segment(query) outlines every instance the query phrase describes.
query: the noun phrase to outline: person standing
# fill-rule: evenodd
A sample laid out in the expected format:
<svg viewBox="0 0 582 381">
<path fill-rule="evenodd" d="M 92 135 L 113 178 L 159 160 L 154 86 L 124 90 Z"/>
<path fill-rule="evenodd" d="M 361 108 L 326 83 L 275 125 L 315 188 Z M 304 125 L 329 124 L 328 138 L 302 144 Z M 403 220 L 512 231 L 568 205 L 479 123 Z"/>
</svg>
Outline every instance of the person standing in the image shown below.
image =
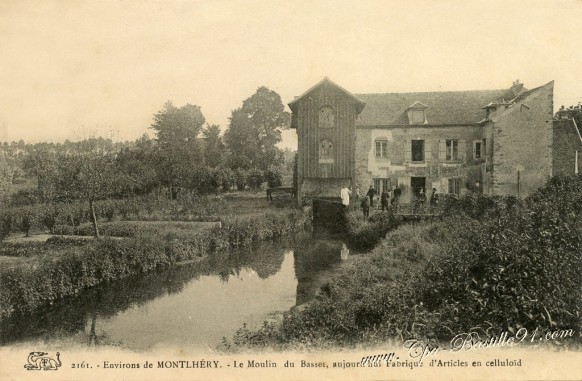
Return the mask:
<svg viewBox="0 0 582 381">
<path fill-rule="evenodd" d="M 368 193 L 367 191 L 366 197 L 368 197 L 370 202 L 370 207 L 373 208 L 374 206 L 374 197 L 376 193 L 376 191 L 373 187 L 372 184 L 369 188 Z"/>
<path fill-rule="evenodd" d="M 430 204 L 432 207 L 436 207 L 438 204 L 438 196 L 436 188 L 433 188 L 430 200 Z"/>
<path fill-rule="evenodd" d="M 426 201 L 426 195 L 424 191 L 424 188 L 421 187 L 419 190 L 419 200 L 421 207 Z"/>
<path fill-rule="evenodd" d="M 399 198 L 400 198 L 402 192 L 399 186 L 396 186 L 393 192 L 393 203 L 395 207 L 397 207 L 399 202 Z"/>
<path fill-rule="evenodd" d="M 381 194 L 381 205 L 382 211 L 384 211 L 388 209 L 388 205 L 389 195 L 387 190 L 385 189 L 384 189 Z"/>
<path fill-rule="evenodd" d="M 401 192 L 401 190 L 399 186 L 396 186 L 393 193 L 395 199 L 397 202 L 399 198 L 400 198 L 402 190 Z"/>
<path fill-rule="evenodd" d="M 361 202 L 361 206 L 364 217 L 366 220 L 369 216 L 369 210 L 370 208 L 369 199 L 368 197 L 364 197 Z"/>
<path fill-rule="evenodd" d="M 341 197 L 342 203 L 346 209 L 349 205 L 350 197 L 351 192 L 347 186 L 345 186 L 345 187 L 341 189 L 340 195 Z"/>
</svg>

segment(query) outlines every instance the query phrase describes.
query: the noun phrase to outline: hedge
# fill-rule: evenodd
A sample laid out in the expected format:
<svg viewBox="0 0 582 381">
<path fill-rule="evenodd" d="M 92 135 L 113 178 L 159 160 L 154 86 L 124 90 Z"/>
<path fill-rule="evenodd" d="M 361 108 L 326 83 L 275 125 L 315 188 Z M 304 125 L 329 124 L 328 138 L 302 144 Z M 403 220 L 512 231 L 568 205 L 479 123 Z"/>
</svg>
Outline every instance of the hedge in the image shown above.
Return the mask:
<svg viewBox="0 0 582 381">
<path fill-rule="evenodd" d="M 14 313 L 24 313 L 32 311 L 63 297 L 76 294 L 82 290 L 101 283 L 124 278 L 156 269 L 171 266 L 179 262 L 196 259 L 217 251 L 251 245 L 256 242 L 274 240 L 282 236 L 304 230 L 310 222 L 305 214 L 299 211 L 273 212 L 247 217 L 222 221 L 221 225 L 203 233 L 180 237 L 173 232 L 163 232 L 156 234 L 150 232 L 139 232 L 133 237 L 122 239 L 105 238 L 81 242 L 79 240 L 57 237 L 44 244 L 54 249 L 45 251 L 51 255 L 41 255 L 16 267 L 2 270 L 0 274 L 0 318 L 5 318 Z"/>
</svg>

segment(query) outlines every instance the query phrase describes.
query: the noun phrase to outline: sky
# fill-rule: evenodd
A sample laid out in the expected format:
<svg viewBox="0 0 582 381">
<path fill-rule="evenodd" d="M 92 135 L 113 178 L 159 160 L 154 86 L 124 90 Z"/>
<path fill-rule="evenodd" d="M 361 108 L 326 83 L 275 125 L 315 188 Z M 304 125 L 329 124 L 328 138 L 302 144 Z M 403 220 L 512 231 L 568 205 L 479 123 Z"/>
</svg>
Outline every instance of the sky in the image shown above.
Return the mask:
<svg viewBox="0 0 582 381">
<path fill-rule="evenodd" d="M 178 106 L 188 103 L 199 105 L 208 122 L 226 128 L 231 111 L 237 108 L 261 86 L 266 86 L 280 94 L 285 105 L 326 76 L 353 93 L 507 89 L 517 78 L 530 89 L 555 80 L 554 106 L 577 104 L 582 98 L 582 51 L 581 40 L 582 0 L 530 1 L 493 0 L 483 1 L 428 1 L 202 0 L 183 1 L 171 0 L 42 0 L 0 0 L 0 141 L 23 139 L 27 142 L 76 140 L 91 136 L 102 136 L 120 140 L 132 140 L 151 131 L 152 116 L 170 99 Z M 295 147 L 295 131 L 285 132 L 282 147 Z"/>
</svg>

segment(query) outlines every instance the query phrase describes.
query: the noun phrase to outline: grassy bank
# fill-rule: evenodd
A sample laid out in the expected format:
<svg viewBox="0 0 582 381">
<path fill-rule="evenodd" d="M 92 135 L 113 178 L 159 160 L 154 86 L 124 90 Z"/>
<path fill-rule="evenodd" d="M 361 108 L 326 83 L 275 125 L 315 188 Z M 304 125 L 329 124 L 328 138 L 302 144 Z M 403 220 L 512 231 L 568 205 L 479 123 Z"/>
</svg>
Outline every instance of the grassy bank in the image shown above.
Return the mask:
<svg viewBox="0 0 582 381">
<path fill-rule="evenodd" d="M 16 266 L 3 269 L 0 273 L 0 317 L 3 318 L 13 313 L 28 312 L 66 296 L 75 294 L 84 289 L 106 282 L 150 271 L 157 268 L 171 266 L 176 263 L 196 259 L 221 250 L 239 248 L 263 241 L 271 241 L 297 231 L 302 231 L 310 222 L 302 211 L 288 209 L 244 216 L 236 218 L 225 218 L 220 225 L 204 231 L 172 229 L 170 224 L 162 229 L 135 229 L 123 239 L 104 238 L 97 240 L 89 240 L 70 237 L 53 237 L 46 243 L 21 246 L 19 255 L 25 258 Z"/>
<path fill-rule="evenodd" d="M 441 222 L 402 226 L 391 232 L 365 257 L 342 269 L 335 278 L 323 287 L 317 299 L 302 308 L 294 309 L 286 313 L 281 323 L 267 323 L 258 331 L 241 330 L 225 346 L 231 349 L 245 347 L 293 348 L 364 345 L 414 338 L 447 342 L 456 334 L 471 331 L 486 337 L 504 332 L 515 333 L 522 327 L 531 333 L 536 329 L 541 333 L 572 329 L 579 340 L 582 293 L 580 284 L 582 236 L 582 177 L 572 178 L 554 178 L 542 189 L 523 200 L 510 197 L 485 198 L 475 197 L 454 202 L 449 211 L 458 208 Z"/>
</svg>

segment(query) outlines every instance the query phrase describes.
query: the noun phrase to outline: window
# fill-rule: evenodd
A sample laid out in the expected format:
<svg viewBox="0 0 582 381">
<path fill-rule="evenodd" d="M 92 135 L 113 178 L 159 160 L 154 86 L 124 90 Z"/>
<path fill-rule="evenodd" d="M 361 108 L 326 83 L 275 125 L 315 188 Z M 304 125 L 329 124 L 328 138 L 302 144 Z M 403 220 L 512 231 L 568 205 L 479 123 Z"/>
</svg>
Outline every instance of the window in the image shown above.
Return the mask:
<svg viewBox="0 0 582 381">
<path fill-rule="evenodd" d="M 446 160 L 449 161 L 454 160 L 458 160 L 459 146 L 459 141 L 457 140 L 446 140 Z"/>
<path fill-rule="evenodd" d="M 334 112 L 332 108 L 328 106 L 324 106 L 320 109 L 319 114 L 319 128 L 331 128 L 335 127 L 335 116 Z"/>
<path fill-rule="evenodd" d="M 474 159 L 481 159 L 483 154 L 482 149 L 482 142 L 480 141 L 475 141 L 474 144 Z"/>
<path fill-rule="evenodd" d="M 381 141 L 379 140 L 375 142 L 375 154 L 376 158 L 387 158 L 387 150 L 388 142 L 386 141 Z"/>
<path fill-rule="evenodd" d="M 407 110 L 408 120 L 410 125 L 421 124 L 426 124 L 426 119 L 425 111 L 427 108 L 427 106 L 416 100 Z"/>
<path fill-rule="evenodd" d="M 334 161 L 334 149 L 333 144 L 330 140 L 326 139 L 325 139 L 320 142 L 319 147 L 319 163 L 333 163 Z"/>
<path fill-rule="evenodd" d="M 423 161 L 425 160 L 424 156 L 424 140 L 413 140 L 411 141 L 412 155 L 412 161 Z"/>
<path fill-rule="evenodd" d="M 486 156 L 486 139 L 481 139 L 483 140 L 478 140 L 474 141 L 474 145 L 473 149 L 474 155 L 474 159 L 484 159 Z"/>
<path fill-rule="evenodd" d="M 380 193 L 384 190 L 391 191 L 391 183 L 390 179 L 384 179 L 376 178 L 378 179 L 374 179 L 374 189 L 379 193 Z"/>
<path fill-rule="evenodd" d="M 457 178 L 453 178 L 448 180 L 448 193 L 453 194 L 460 195 L 462 180 L 462 179 Z"/>
<path fill-rule="evenodd" d="M 378 192 L 380 192 L 381 183 L 381 179 L 374 179 L 374 189 Z"/>
<path fill-rule="evenodd" d="M 425 121 L 424 110 L 411 110 L 409 114 L 410 116 L 410 124 L 423 124 Z"/>
</svg>

